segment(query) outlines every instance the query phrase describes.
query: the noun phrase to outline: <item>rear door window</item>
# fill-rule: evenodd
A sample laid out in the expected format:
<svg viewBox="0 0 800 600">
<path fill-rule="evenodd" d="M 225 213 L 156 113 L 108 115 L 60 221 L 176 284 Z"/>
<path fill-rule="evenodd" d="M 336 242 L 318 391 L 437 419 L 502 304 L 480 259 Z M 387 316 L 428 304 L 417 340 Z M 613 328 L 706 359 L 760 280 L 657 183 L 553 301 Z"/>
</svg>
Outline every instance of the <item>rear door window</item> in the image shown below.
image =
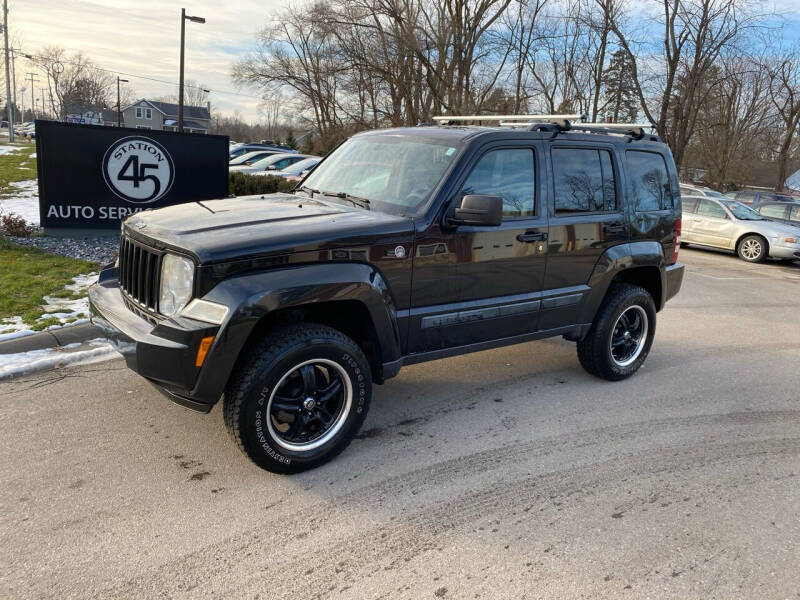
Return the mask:
<svg viewBox="0 0 800 600">
<path fill-rule="evenodd" d="M 555 200 L 555 214 L 565 214 L 587 212 L 609 212 L 617 210 L 616 185 L 612 159 L 609 151 L 602 149 L 574 148 L 553 148 L 551 153 L 553 165 Z"/>
<path fill-rule="evenodd" d="M 727 213 L 721 206 L 712 200 L 702 199 L 699 203 L 697 214 L 706 217 L 725 219 L 727 218 Z"/>
<path fill-rule="evenodd" d="M 635 210 L 639 212 L 659 211 L 672 208 L 672 202 L 667 167 L 663 157 L 659 154 L 651 152 L 630 150 L 626 152 L 627 170 L 631 180 Z"/>
<path fill-rule="evenodd" d="M 688 197 L 690 198 L 681 198 L 682 208 L 682 212 L 687 214 L 692 213 L 695 211 L 698 202 L 697 198 Z"/>
</svg>

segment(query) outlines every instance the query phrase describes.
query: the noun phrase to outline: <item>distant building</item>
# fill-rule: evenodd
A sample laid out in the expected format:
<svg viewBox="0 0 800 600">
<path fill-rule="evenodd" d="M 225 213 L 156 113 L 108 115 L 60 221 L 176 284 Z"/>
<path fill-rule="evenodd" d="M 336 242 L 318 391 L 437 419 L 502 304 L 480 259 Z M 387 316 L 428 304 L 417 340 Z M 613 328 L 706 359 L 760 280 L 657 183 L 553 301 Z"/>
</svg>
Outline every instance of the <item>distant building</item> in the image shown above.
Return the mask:
<svg viewBox="0 0 800 600">
<path fill-rule="evenodd" d="M 91 105 L 73 104 L 68 104 L 66 108 L 66 115 L 64 120 L 71 123 L 88 124 L 111 126 L 117 126 L 117 111 L 114 109 L 109 109 Z"/>
<path fill-rule="evenodd" d="M 141 99 L 122 109 L 124 126 L 141 129 L 172 131 L 178 131 L 178 105 L 170 103 Z M 209 132 L 211 119 L 208 107 L 202 106 L 184 106 L 184 115 L 183 128 L 185 132 L 205 134 Z"/>
</svg>

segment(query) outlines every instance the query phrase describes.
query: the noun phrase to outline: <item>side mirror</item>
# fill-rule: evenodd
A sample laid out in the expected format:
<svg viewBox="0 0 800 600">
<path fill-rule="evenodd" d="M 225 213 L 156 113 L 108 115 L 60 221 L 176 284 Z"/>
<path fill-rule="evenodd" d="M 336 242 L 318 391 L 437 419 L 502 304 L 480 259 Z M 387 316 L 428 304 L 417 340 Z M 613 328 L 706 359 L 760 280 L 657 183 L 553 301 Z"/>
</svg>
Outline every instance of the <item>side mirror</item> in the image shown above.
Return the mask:
<svg viewBox="0 0 800 600">
<path fill-rule="evenodd" d="M 452 217 L 449 221 L 453 225 L 492 226 L 498 226 L 502 223 L 503 201 L 500 196 L 480 195 L 466 195 L 461 200 L 460 206 L 456 207 Z"/>
<path fill-rule="evenodd" d="M 266 170 L 271 171 L 277 170 L 277 167 L 274 165 L 269 165 Z"/>
</svg>

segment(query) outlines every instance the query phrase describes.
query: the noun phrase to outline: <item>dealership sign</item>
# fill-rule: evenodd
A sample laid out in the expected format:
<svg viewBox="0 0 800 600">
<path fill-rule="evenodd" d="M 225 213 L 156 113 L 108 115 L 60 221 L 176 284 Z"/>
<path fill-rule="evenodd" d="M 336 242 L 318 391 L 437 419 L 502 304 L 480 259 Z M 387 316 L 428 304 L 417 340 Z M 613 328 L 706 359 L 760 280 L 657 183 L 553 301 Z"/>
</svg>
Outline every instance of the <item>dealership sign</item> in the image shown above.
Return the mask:
<svg viewBox="0 0 800 600">
<path fill-rule="evenodd" d="M 43 121 L 37 121 L 37 156 L 41 223 L 47 229 L 118 228 L 120 220 L 135 212 L 183 202 L 225 197 L 227 193 L 228 138 L 221 136 L 200 135 Z"/>
</svg>

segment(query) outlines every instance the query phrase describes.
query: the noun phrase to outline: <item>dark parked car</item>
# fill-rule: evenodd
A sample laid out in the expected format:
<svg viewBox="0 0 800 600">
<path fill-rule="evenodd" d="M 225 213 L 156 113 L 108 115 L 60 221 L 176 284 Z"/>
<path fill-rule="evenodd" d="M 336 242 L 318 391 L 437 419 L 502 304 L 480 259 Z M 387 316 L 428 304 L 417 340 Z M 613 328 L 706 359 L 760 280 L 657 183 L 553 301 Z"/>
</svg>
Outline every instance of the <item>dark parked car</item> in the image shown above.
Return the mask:
<svg viewBox="0 0 800 600">
<path fill-rule="evenodd" d="M 256 143 L 247 143 L 234 146 L 229 149 L 229 160 L 233 159 L 250 152 L 262 150 L 270 151 L 276 153 L 292 153 L 297 151 L 289 147 L 277 145 L 272 145 Z"/>
<path fill-rule="evenodd" d="M 756 210 L 765 217 L 791 225 L 800 226 L 800 199 L 793 199 L 793 202 L 764 202 L 759 205 Z"/>
<path fill-rule="evenodd" d="M 731 198 L 754 208 L 758 207 L 761 203 L 769 201 L 776 202 L 791 202 L 795 200 L 790 196 L 769 192 L 746 190 L 733 192 L 726 195 Z"/>
<path fill-rule="evenodd" d="M 105 268 L 90 292 L 92 319 L 124 355 L 129 365 L 175 402 L 204 413 L 224 397 L 224 422 L 243 452 L 264 469 L 293 473 L 319 465 L 340 453 L 359 431 L 369 408 L 373 383 L 383 384 L 405 365 L 555 336 L 576 342 L 578 359 L 588 373 L 612 381 L 629 377 L 643 365 L 653 343 L 657 312 L 680 290 L 684 268 L 678 261 L 681 209 L 676 169 L 668 146 L 640 129 L 618 130 L 560 122 L 532 124 L 527 130 L 463 126 L 430 126 L 361 132 L 337 148 L 293 192 L 188 203 L 135 214 L 124 222 L 118 262 Z"/>
</svg>

